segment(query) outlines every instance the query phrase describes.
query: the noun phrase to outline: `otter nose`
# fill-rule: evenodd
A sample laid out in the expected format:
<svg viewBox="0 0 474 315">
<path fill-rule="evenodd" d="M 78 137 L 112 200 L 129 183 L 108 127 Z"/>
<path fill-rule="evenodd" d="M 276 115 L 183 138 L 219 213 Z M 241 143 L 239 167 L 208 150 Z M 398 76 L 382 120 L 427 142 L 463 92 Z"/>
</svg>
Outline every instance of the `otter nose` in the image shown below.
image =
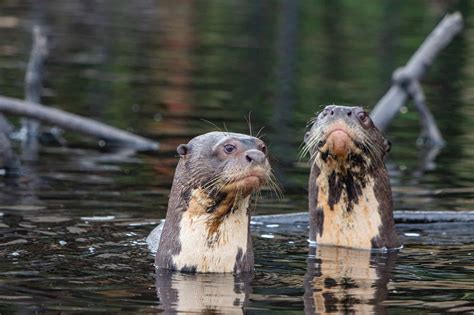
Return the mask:
<svg viewBox="0 0 474 315">
<path fill-rule="evenodd" d="M 346 116 L 351 117 L 353 113 L 353 109 L 352 107 L 334 106 L 329 106 L 325 108 L 323 112 L 323 116 L 331 116 L 337 118 Z"/>
<path fill-rule="evenodd" d="M 266 158 L 265 154 L 264 153 L 260 151 L 255 149 L 251 149 L 251 150 L 246 151 L 245 156 L 246 160 L 250 163 L 262 164 L 265 162 Z"/>
</svg>

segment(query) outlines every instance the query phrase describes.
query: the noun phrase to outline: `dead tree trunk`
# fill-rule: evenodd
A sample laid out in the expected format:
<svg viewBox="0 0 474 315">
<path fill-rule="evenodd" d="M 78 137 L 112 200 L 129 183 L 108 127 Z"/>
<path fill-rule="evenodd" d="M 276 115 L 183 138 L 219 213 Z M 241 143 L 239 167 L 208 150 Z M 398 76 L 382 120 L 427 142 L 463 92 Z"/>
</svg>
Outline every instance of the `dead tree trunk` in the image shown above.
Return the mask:
<svg viewBox="0 0 474 315">
<path fill-rule="evenodd" d="M 429 144 L 436 145 L 443 145 L 444 141 L 432 115 L 427 106 L 425 101 L 425 97 L 419 82 L 423 77 L 427 70 L 441 50 L 449 44 L 455 35 L 459 33 L 463 27 L 463 20 L 460 12 L 446 15 L 426 39 L 404 67 L 399 68 L 393 73 L 392 80 L 392 85 L 385 95 L 381 98 L 372 111 L 371 116 L 378 128 L 382 130 L 386 130 L 391 121 L 395 118 L 398 113 L 400 108 L 409 98 L 413 100 L 420 115 L 423 130 L 422 135 L 427 139 Z"/>
<path fill-rule="evenodd" d="M 41 103 L 42 77 L 45 59 L 46 59 L 48 51 L 47 44 L 47 38 L 42 28 L 38 25 L 33 28 L 33 46 L 25 77 L 25 100 L 32 103 Z M 40 125 L 38 121 L 34 119 L 23 118 L 21 131 L 22 137 L 22 153 L 23 159 L 33 161 L 37 160 L 38 154 L 38 134 Z"/>
</svg>

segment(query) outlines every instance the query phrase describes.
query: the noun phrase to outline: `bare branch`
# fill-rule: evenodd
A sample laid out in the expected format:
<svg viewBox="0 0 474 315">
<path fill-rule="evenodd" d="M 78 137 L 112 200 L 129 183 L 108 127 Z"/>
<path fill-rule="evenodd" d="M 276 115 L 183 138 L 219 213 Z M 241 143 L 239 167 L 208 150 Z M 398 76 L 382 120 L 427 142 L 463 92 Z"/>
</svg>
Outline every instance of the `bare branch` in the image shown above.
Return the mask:
<svg viewBox="0 0 474 315">
<path fill-rule="evenodd" d="M 45 106 L 40 104 L 2 96 L 0 96 L 0 112 L 27 117 L 58 126 L 64 129 L 78 132 L 106 140 L 116 141 L 129 146 L 138 151 L 153 151 L 158 150 L 158 143 L 122 130 L 115 128 L 99 122 L 54 108 Z"/>
<path fill-rule="evenodd" d="M 41 102 L 42 79 L 43 73 L 44 63 L 48 53 L 47 43 L 47 39 L 43 29 L 37 24 L 33 29 L 33 45 L 25 77 L 25 98 L 28 102 L 39 103 Z M 22 118 L 22 132 L 24 136 L 22 139 L 22 156 L 24 160 L 36 161 L 38 157 L 38 151 L 39 147 L 38 138 L 38 133 L 40 126 L 39 122 L 36 120 Z"/>
<path fill-rule="evenodd" d="M 384 131 L 398 113 L 400 108 L 407 100 L 409 96 L 406 89 L 411 81 L 419 81 L 425 74 L 428 68 L 440 51 L 448 45 L 454 37 L 457 34 L 463 29 L 463 20 L 460 12 L 446 15 L 426 39 L 404 67 L 396 70 L 393 75 L 393 82 L 392 86 L 386 94 L 381 98 L 372 111 L 371 116 L 378 128 Z M 418 107 L 422 115 L 421 119 L 427 116 L 426 113 L 427 108 Z"/>
</svg>

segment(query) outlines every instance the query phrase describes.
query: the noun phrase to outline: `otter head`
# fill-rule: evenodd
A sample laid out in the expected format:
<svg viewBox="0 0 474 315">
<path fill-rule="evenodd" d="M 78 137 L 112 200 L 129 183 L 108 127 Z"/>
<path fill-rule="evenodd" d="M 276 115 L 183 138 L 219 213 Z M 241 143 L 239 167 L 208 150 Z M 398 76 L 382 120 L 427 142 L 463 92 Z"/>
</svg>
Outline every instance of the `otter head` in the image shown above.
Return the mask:
<svg viewBox="0 0 474 315">
<path fill-rule="evenodd" d="M 271 171 L 267 156 L 267 148 L 263 141 L 257 138 L 237 133 L 221 132 L 212 132 L 193 138 L 189 143 L 179 145 L 177 149 L 180 159 L 176 171 L 170 198 L 167 215 L 156 257 L 156 266 L 184 271 L 209 272 L 233 272 L 250 271 L 253 267 L 253 254 L 249 230 L 250 214 L 249 205 L 250 195 L 260 189 L 270 177 Z"/>
<path fill-rule="evenodd" d="M 312 127 L 305 135 L 305 149 L 310 153 L 312 161 L 321 169 L 332 170 L 338 173 L 356 173 L 367 172 L 375 168 L 383 166 L 383 159 L 385 155 L 390 149 L 391 145 L 389 141 L 384 138 L 381 133 L 375 126 L 367 112 L 359 107 L 351 107 L 331 105 L 327 107 L 312 120 Z"/>
<path fill-rule="evenodd" d="M 311 162 L 311 172 L 309 184 L 309 203 L 311 223 L 311 232 L 310 239 L 322 244 L 326 244 L 361 248 L 384 247 L 393 247 L 399 244 L 394 229 L 391 192 L 389 179 L 383 161 L 385 155 L 390 149 L 390 142 L 384 138 L 374 124 L 366 111 L 359 107 L 351 107 L 331 105 L 327 107 L 313 119 L 311 128 L 305 135 L 305 145 L 302 153 L 309 153 Z"/>
<path fill-rule="evenodd" d="M 267 148 L 264 142 L 257 138 L 237 133 L 217 132 L 212 132 L 194 138 L 187 144 L 178 145 L 177 151 L 180 156 L 179 168 L 181 168 L 183 180 L 181 184 L 187 188 L 199 189 L 213 199 L 219 199 L 226 195 L 230 195 L 239 199 L 245 197 L 258 190 L 266 181 L 270 173 L 270 167 L 267 158 Z"/>
</svg>

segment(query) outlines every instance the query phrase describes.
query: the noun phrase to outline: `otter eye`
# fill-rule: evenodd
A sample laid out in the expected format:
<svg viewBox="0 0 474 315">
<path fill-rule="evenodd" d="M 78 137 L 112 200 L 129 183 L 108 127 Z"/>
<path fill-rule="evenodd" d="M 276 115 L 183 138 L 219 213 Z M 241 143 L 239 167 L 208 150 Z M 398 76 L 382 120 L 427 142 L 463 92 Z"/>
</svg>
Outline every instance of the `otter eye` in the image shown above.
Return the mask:
<svg viewBox="0 0 474 315">
<path fill-rule="evenodd" d="M 357 115 L 357 116 L 362 123 L 365 123 L 368 119 L 369 118 L 367 113 L 364 111 L 360 112 Z"/>
<path fill-rule="evenodd" d="M 230 144 L 226 144 L 225 146 L 224 144 L 224 152 L 228 154 L 230 154 L 234 153 L 237 149 L 238 148 L 234 145 Z"/>
</svg>

